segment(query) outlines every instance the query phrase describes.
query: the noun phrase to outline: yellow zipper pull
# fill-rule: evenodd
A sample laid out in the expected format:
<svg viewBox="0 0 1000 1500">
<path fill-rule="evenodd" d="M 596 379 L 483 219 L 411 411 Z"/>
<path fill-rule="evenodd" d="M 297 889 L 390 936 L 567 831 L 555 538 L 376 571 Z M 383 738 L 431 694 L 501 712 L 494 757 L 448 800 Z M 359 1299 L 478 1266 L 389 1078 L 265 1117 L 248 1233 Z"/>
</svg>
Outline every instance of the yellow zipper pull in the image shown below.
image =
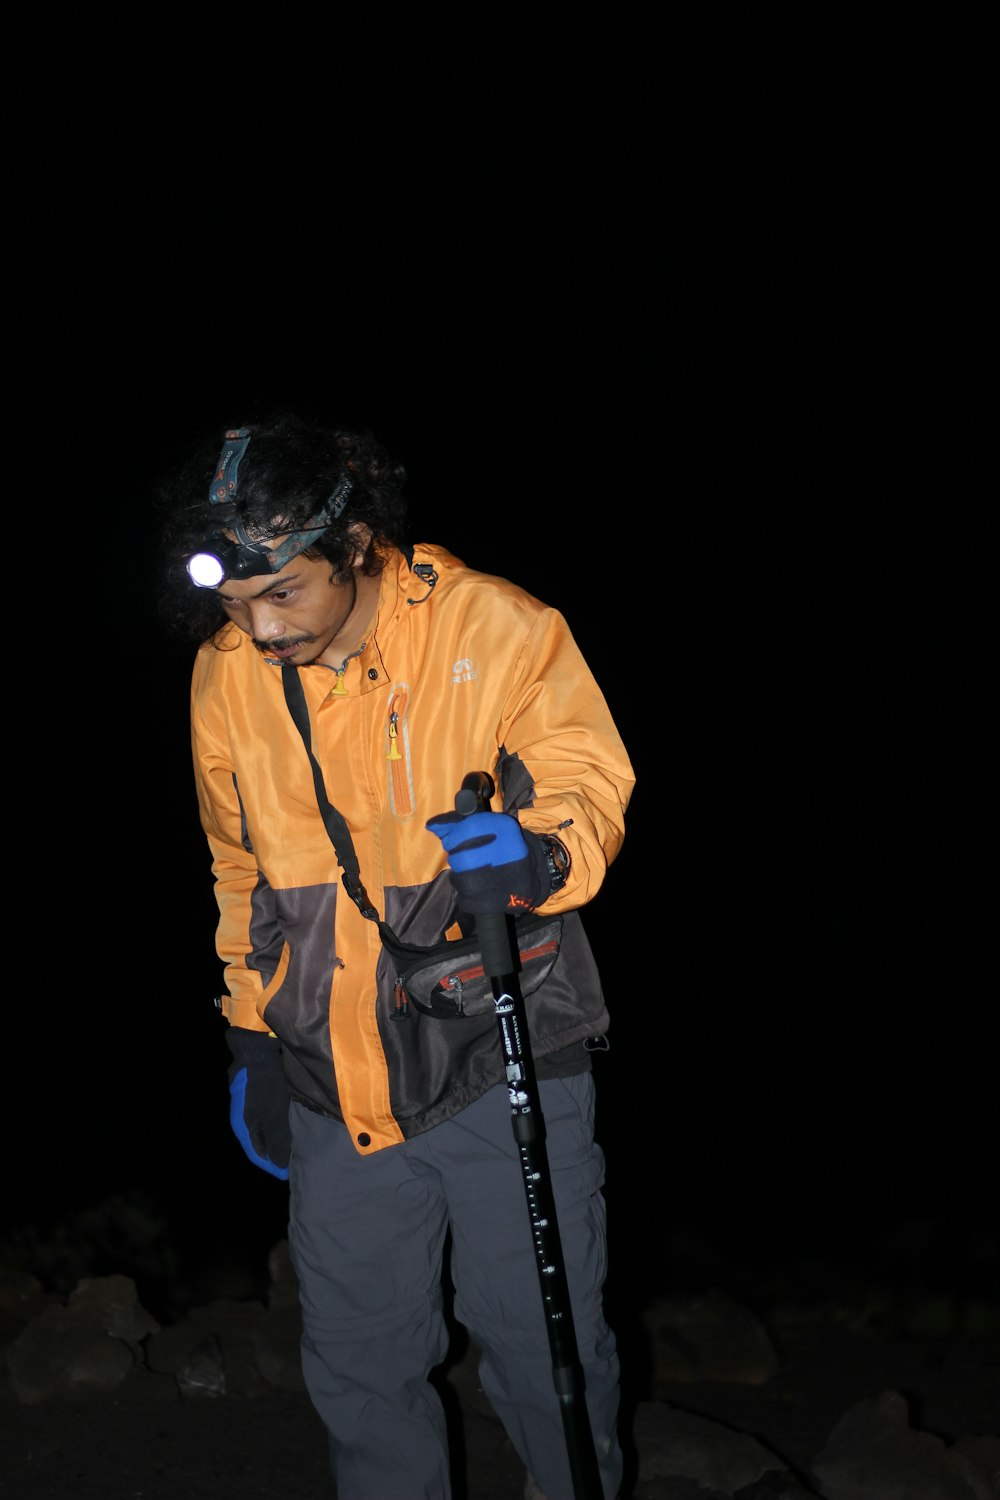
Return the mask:
<svg viewBox="0 0 1000 1500">
<path fill-rule="evenodd" d="M 331 691 L 331 696 L 349 696 L 348 691 L 344 683 L 344 674 L 346 667 L 346 663 L 337 673 L 337 680 L 336 685 Z"/>
<path fill-rule="evenodd" d="M 386 758 L 390 761 L 399 761 L 403 759 L 399 751 L 398 746 L 397 716 L 394 712 L 390 718 L 388 734 L 389 732 L 390 749 Z"/>
</svg>

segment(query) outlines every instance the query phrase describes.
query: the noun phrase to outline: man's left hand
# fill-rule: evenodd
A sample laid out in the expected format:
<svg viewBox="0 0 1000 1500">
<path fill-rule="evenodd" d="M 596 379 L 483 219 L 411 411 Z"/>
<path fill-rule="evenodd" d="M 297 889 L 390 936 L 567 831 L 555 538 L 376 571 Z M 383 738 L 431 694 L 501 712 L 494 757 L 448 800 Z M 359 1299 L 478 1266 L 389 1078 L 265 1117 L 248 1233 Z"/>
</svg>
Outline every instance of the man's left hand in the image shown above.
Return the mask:
<svg viewBox="0 0 1000 1500">
<path fill-rule="evenodd" d="M 533 909 L 544 901 L 550 889 L 545 847 L 540 837 L 522 829 L 516 819 L 505 813 L 482 811 L 464 815 L 452 811 L 438 815 L 427 822 L 424 827 L 440 839 L 448 857 L 451 872 L 450 879 L 458 897 L 460 908 L 469 914 L 518 913 Z"/>
</svg>

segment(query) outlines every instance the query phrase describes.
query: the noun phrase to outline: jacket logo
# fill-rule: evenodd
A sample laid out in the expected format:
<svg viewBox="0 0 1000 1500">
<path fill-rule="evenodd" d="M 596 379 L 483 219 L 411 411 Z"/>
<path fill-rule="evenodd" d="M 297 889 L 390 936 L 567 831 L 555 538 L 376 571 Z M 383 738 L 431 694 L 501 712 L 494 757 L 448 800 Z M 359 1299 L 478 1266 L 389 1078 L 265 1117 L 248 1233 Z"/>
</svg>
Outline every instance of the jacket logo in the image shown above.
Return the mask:
<svg viewBox="0 0 1000 1500">
<path fill-rule="evenodd" d="M 451 669 L 451 680 L 453 684 L 476 680 L 478 674 L 471 659 L 463 658 L 454 662 Z"/>
</svg>

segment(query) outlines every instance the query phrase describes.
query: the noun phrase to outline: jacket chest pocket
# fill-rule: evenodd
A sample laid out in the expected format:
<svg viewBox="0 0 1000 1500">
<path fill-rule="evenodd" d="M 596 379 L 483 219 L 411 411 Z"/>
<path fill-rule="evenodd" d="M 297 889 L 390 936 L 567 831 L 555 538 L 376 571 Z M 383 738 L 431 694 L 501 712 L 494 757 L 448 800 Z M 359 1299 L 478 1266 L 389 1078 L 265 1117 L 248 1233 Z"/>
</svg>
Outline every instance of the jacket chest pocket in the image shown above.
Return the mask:
<svg viewBox="0 0 1000 1500">
<path fill-rule="evenodd" d="M 412 816 L 414 805 L 412 766 L 407 719 L 408 691 L 404 684 L 394 688 L 390 697 L 385 733 L 386 749 L 385 754 L 389 779 L 389 798 L 392 811 L 396 817 L 403 818 Z"/>
</svg>

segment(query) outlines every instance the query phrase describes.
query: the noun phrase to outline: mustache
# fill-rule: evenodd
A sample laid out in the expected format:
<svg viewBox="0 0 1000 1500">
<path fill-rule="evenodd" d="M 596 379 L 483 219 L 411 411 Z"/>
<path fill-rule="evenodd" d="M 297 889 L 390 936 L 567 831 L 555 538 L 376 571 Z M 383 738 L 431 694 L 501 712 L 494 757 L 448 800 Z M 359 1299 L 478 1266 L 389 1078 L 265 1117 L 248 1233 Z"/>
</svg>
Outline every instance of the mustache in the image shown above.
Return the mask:
<svg viewBox="0 0 1000 1500">
<path fill-rule="evenodd" d="M 257 650 L 263 654 L 286 649 L 290 647 L 314 642 L 316 638 L 309 633 L 297 638 L 284 637 L 263 642 L 254 638 L 253 643 Z"/>
</svg>

